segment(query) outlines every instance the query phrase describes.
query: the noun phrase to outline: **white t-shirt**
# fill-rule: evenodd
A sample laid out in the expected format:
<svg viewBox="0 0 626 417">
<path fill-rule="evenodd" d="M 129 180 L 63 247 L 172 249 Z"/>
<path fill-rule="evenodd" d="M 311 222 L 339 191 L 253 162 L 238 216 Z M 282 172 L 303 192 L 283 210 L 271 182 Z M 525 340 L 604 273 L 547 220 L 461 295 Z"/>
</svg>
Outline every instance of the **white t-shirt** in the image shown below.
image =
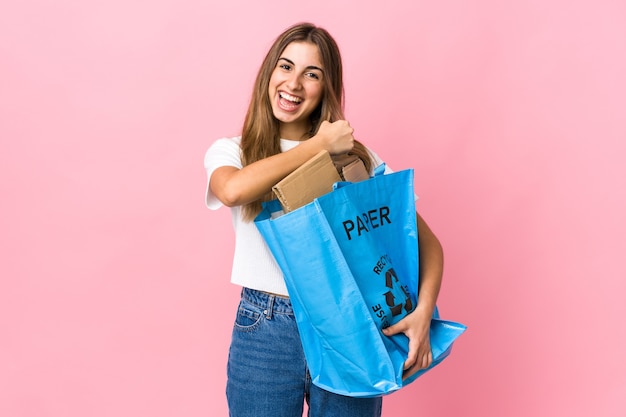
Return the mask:
<svg viewBox="0 0 626 417">
<path fill-rule="evenodd" d="M 241 206 L 231 208 L 232 221 L 235 232 L 235 247 L 231 277 L 231 283 L 254 289 L 284 295 L 288 295 L 282 272 L 254 223 L 243 221 L 241 214 Z M 209 209 L 215 210 L 222 206 L 221 201 L 210 191 L 209 184 L 212 173 L 218 168 L 224 166 L 233 166 L 241 170 L 242 166 L 240 148 L 241 137 L 217 139 L 205 153 L 204 163 L 208 178 L 206 196 L 206 204 Z M 302 142 L 296 141 L 281 139 L 281 148 L 282 152 L 288 151 Z M 374 152 L 369 151 L 373 159 L 373 167 L 379 166 L 382 162 Z M 387 167 L 385 173 L 392 172 Z"/>
</svg>

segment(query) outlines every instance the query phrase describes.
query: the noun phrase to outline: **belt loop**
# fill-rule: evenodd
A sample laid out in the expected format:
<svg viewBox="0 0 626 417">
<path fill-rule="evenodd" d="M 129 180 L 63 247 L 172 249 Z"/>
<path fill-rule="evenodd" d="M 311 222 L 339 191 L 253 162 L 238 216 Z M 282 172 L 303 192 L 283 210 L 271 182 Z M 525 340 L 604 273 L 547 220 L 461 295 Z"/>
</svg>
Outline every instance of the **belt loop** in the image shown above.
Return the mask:
<svg viewBox="0 0 626 417">
<path fill-rule="evenodd" d="M 267 306 L 264 312 L 265 315 L 268 320 L 272 318 L 273 310 L 273 306 L 275 298 L 275 296 L 273 295 L 269 295 L 268 298 L 267 302 Z"/>
</svg>

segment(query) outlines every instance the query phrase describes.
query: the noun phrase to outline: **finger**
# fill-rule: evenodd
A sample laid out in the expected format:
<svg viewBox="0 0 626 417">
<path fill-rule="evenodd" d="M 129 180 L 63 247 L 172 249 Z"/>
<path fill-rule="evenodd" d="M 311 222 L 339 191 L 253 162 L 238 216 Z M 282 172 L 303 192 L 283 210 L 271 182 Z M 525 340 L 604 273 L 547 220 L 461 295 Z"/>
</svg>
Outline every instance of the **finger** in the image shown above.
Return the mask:
<svg viewBox="0 0 626 417">
<path fill-rule="evenodd" d="M 432 363 L 432 352 L 429 352 L 423 355 L 418 355 L 418 360 L 411 366 L 407 367 L 406 365 L 408 361 L 404 363 L 405 365 L 402 378 L 404 380 L 408 378 L 417 372 L 421 370 L 426 369 L 430 367 Z"/>
<path fill-rule="evenodd" d="M 382 332 L 387 336 L 391 336 L 400 333 L 404 332 L 406 330 L 405 326 L 402 325 L 402 322 L 399 322 L 395 324 L 383 329 Z"/>
<path fill-rule="evenodd" d="M 414 374 L 418 371 L 417 367 L 413 367 L 413 368 L 404 371 L 402 377 L 403 380 L 405 380 Z"/>
<path fill-rule="evenodd" d="M 420 357 L 419 364 L 420 369 L 425 369 L 429 367 L 432 363 L 432 352 L 428 351 L 421 355 L 417 356 Z"/>
<path fill-rule="evenodd" d="M 417 362 L 419 357 L 419 353 L 418 349 L 419 347 L 418 343 L 413 341 L 414 340 L 409 339 L 409 349 L 408 353 L 407 358 L 404 364 L 404 369 L 406 370 L 416 365 Z"/>
<path fill-rule="evenodd" d="M 417 363 L 417 355 L 413 355 L 409 354 L 406 361 L 404 363 L 403 369 L 406 370 L 408 370 L 415 366 Z"/>
</svg>

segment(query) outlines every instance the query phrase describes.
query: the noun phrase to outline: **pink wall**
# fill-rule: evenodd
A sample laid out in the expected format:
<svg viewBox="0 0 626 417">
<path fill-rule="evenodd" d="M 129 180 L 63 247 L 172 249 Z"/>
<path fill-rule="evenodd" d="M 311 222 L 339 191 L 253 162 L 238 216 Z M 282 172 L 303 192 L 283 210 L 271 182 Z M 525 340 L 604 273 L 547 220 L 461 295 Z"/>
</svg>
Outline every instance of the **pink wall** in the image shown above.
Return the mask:
<svg viewBox="0 0 626 417">
<path fill-rule="evenodd" d="M 2 196 L 0 223 L 0 415 L 13 417 L 226 416 L 224 393 L 226 353 L 238 288 L 228 283 L 232 242 L 228 211 L 210 212 L 203 207 L 204 174 L 202 164 L 203 152 L 215 138 L 238 133 L 255 72 L 274 36 L 294 22 L 308 19 L 329 28 L 341 45 L 345 61 L 349 118 L 358 136 L 397 169 L 415 167 L 420 210 L 445 244 L 447 264 L 440 304 L 444 316 L 470 325 L 447 362 L 408 388 L 387 398 L 384 415 L 465 416 L 623 416 L 626 412 L 626 329 L 624 245 L 626 198 L 626 80 L 626 4 L 622 1 L 372 1 L 265 2 L 133 1 L 29 0 L 3 5 L 0 14 L 0 192 Z"/>
</svg>

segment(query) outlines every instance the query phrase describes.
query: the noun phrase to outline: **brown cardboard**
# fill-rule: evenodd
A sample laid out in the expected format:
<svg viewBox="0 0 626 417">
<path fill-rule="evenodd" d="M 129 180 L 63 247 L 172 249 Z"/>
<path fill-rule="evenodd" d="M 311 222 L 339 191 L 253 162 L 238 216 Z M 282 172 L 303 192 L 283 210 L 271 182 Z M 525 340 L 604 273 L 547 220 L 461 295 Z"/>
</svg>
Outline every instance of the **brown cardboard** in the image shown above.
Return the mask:
<svg viewBox="0 0 626 417">
<path fill-rule="evenodd" d="M 362 160 L 359 158 L 347 165 L 342 168 L 342 176 L 345 181 L 353 182 L 357 182 L 369 179 L 370 177 L 368 173 Z"/>
<path fill-rule="evenodd" d="M 342 181 L 336 169 L 328 152 L 324 150 L 298 168 L 278 183 L 272 188 L 274 192 L 281 204 L 285 213 L 292 211 L 311 202 L 316 198 L 328 193 L 332 191 L 332 187 L 335 182 Z"/>
<path fill-rule="evenodd" d="M 331 158 L 337 170 L 344 181 L 353 182 L 359 182 L 370 178 L 368 171 L 367 171 L 363 162 L 357 155 L 351 152 L 349 152 L 344 154 L 332 156 Z"/>
</svg>

